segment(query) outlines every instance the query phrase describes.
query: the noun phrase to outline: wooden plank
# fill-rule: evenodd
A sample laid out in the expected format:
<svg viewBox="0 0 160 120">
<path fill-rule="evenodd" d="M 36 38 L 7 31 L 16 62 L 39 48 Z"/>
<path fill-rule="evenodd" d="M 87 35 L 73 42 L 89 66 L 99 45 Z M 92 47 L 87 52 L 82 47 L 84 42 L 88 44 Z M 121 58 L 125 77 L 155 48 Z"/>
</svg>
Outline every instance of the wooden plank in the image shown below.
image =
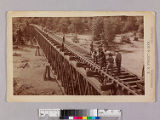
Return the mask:
<svg viewBox="0 0 160 120">
<path fill-rule="evenodd" d="M 134 84 L 139 83 L 141 83 L 143 81 L 138 80 L 140 81 L 137 81 L 125 82 L 125 84 L 131 84 L 136 83 Z"/>
<path fill-rule="evenodd" d="M 131 78 L 120 79 L 120 81 L 124 81 L 135 80 L 140 80 L 136 77 L 129 77 Z"/>
</svg>

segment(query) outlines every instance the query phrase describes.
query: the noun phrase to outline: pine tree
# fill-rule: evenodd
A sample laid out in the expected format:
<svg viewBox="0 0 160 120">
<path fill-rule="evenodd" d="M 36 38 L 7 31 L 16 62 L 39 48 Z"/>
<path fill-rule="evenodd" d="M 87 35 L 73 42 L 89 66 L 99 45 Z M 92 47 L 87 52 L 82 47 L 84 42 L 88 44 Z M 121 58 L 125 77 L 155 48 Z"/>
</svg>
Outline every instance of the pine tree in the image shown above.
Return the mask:
<svg viewBox="0 0 160 120">
<path fill-rule="evenodd" d="M 103 42 L 104 38 L 103 40 L 104 36 L 104 33 L 103 35 L 104 31 L 104 28 L 103 17 L 93 17 L 92 22 L 92 27 L 91 27 L 93 38 L 94 43 L 98 45 L 98 46 L 102 46 Z"/>
</svg>

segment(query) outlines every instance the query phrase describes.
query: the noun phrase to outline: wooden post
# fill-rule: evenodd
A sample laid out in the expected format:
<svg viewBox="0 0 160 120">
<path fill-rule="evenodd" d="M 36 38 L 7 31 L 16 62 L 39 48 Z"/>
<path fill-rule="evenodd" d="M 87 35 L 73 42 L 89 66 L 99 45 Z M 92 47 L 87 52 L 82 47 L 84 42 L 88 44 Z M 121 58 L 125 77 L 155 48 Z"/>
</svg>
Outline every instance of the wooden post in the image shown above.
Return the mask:
<svg viewBox="0 0 160 120">
<path fill-rule="evenodd" d="M 47 80 L 51 80 L 50 71 L 50 66 L 48 65 L 46 65 L 46 68 L 44 74 L 44 80 L 46 81 Z"/>
<path fill-rule="evenodd" d="M 40 48 L 41 47 L 37 46 L 35 54 L 35 56 L 41 56 L 40 53 Z"/>
</svg>

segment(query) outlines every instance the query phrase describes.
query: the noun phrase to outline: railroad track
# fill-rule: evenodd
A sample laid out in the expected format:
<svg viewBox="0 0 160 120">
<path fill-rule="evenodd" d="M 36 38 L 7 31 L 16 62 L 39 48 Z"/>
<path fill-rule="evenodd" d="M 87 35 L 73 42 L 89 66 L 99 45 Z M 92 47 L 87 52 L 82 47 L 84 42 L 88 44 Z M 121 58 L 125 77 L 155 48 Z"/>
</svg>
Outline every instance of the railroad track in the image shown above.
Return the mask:
<svg viewBox="0 0 160 120">
<path fill-rule="evenodd" d="M 116 74 L 117 70 L 116 66 L 114 65 L 113 71 L 114 72 L 110 73 L 111 70 L 109 68 L 107 73 L 106 70 L 106 69 L 101 70 L 99 65 L 93 62 L 93 61 L 88 51 L 82 48 L 77 45 L 70 42 L 66 40 L 65 43 L 64 55 L 69 55 L 71 60 L 77 61 L 77 67 L 82 67 L 85 69 L 87 69 L 87 75 L 90 77 L 96 77 L 102 84 L 102 88 L 101 86 L 102 91 L 106 91 L 104 90 L 108 89 L 108 83 L 112 82 L 112 83 L 116 84 L 117 87 L 121 87 L 123 89 L 121 90 L 126 90 L 129 95 L 144 95 L 144 81 L 136 75 L 130 72 L 123 68 L 121 70 L 121 75 L 117 76 Z M 62 39 L 62 38 L 54 34 L 48 34 L 43 31 L 39 26 L 34 25 L 35 28 L 42 34 L 52 42 L 56 47 L 61 49 Z M 104 79 L 107 78 L 107 81 L 104 82 Z"/>
</svg>

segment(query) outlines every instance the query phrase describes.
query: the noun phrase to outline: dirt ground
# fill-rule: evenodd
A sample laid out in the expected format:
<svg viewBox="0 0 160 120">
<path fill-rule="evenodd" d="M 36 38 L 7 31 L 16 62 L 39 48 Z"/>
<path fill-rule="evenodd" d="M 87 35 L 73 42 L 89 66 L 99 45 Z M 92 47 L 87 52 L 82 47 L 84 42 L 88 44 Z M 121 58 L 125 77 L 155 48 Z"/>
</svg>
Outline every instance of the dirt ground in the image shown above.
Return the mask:
<svg viewBox="0 0 160 120">
<path fill-rule="evenodd" d="M 35 56 L 36 47 L 21 47 L 17 49 L 14 49 L 13 54 L 14 72 L 13 78 L 14 80 L 14 95 L 47 95 L 62 94 L 61 90 L 56 81 L 56 76 L 53 74 L 51 74 L 52 79 L 48 80 L 45 81 L 43 76 L 46 68 L 46 65 L 48 65 L 48 63 L 46 59 L 43 55 L 44 55 L 41 49 L 40 51 L 40 55 L 42 56 Z"/>
<path fill-rule="evenodd" d="M 124 44 L 120 45 L 120 49 L 122 53 L 122 66 L 126 69 L 139 76 L 140 78 L 142 74 L 142 70 L 144 63 L 144 43 L 143 39 L 139 39 L 139 41 L 133 41 L 133 38 L 129 38 L 131 39 L 131 44 Z"/>
</svg>

